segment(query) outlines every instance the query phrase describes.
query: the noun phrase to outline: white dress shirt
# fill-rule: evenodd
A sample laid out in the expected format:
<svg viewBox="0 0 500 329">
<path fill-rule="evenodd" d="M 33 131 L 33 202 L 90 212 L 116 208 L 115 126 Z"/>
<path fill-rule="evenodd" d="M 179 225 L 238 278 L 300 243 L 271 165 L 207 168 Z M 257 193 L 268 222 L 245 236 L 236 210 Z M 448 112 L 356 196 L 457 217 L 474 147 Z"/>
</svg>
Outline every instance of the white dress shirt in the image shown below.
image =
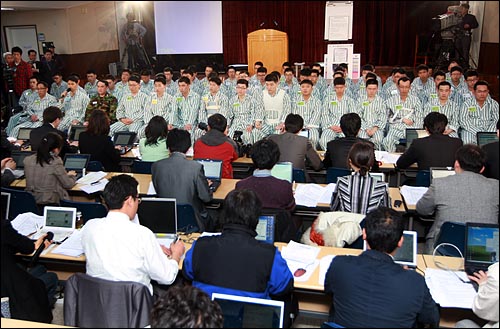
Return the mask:
<svg viewBox="0 0 500 329">
<path fill-rule="evenodd" d="M 155 236 L 148 228 L 132 222 L 126 214 L 112 210 L 105 218 L 92 219 L 86 223 L 82 230 L 82 244 L 86 257 L 86 273 L 91 276 L 113 281 L 132 281 L 141 283 L 147 286 L 153 295 L 153 289 L 150 281 L 155 280 L 161 284 L 171 284 L 175 279 L 178 272 L 178 263 L 173 259 L 169 259 L 163 252 Z"/>
</svg>

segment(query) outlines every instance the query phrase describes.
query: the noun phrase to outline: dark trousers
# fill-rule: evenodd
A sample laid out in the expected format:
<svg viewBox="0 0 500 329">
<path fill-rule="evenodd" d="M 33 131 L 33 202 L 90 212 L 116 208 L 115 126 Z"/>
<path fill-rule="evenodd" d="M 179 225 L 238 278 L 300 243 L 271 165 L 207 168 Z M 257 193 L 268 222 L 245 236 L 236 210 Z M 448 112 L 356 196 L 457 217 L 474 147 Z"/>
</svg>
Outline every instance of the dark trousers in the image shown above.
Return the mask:
<svg viewBox="0 0 500 329">
<path fill-rule="evenodd" d="M 29 272 L 30 274 L 44 282 L 47 292 L 50 306 L 53 307 L 57 299 L 56 295 L 58 283 L 58 278 L 56 273 L 48 272 L 44 265 L 38 264 L 30 269 Z"/>
</svg>

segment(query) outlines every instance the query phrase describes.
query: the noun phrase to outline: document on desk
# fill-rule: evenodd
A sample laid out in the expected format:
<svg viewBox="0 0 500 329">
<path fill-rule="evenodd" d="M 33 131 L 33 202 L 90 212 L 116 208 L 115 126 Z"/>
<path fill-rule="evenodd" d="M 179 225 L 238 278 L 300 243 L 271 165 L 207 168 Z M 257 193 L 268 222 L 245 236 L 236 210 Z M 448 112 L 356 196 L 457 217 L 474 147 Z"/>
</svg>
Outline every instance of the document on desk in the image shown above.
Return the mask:
<svg viewBox="0 0 500 329">
<path fill-rule="evenodd" d="M 477 293 L 471 284 L 470 284 L 465 272 L 427 268 L 425 271 L 425 280 L 432 296 L 436 303 L 440 304 L 441 307 L 472 309 L 473 301 Z M 461 281 L 461 279 L 465 281 L 465 283 Z"/>
<path fill-rule="evenodd" d="M 76 181 L 76 183 L 87 185 L 93 184 L 92 183 L 100 180 L 106 176 L 107 174 L 108 173 L 101 171 L 97 171 L 99 172 L 92 172 L 87 174 Z"/>
<path fill-rule="evenodd" d="M 94 193 L 99 191 L 103 191 L 108 181 L 106 178 L 104 178 L 93 184 L 81 186 L 80 189 L 88 194 Z"/>
<path fill-rule="evenodd" d="M 320 285 L 324 285 L 326 274 L 335 255 L 327 255 L 320 259 L 320 265 L 319 263 L 320 269 L 318 282 Z"/>
<path fill-rule="evenodd" d="M 131 151 L 136 158 L 141 159 L 142 159 L 140 152 L 138 148 L 132 148 Z"/>
<path fill-rule="evenodd" d="M 331 201 L 331 196 L 335 188 L 336 184 L 331 183 L 324 187 L 320 185 L 316 184 L 302 184 L 298 185 L 294 195 L 296 204 L 299 205 L 309 207 L 316 207 L 318 203 L 324 203 L 329 204 Z"/>
<path fill-rule="evenodd" d="M 418 187 L 402 185 L 400 189 L 400 192 L 404 199 L 407 205 L 416 205 L 419 199 L 427 192 L 428 188 L 426 187 Z"/>
<path fill-rule="evenodd" d="M 64 242 L 52 251 L 52 253 L 75 257 L 81 256 L 84 252 L 82 244 L 81 239 L 82 234 L 80 230 L 75 230 Z"/>
<path fill-rule="evenodd" d="M 39 228 L 43 227 L 45 223 L 44 217 L 35 214 L 31 212 L 20 214 L 14 218 L 11 222 L 12 227 L 19 233 L 23 235 L 27 236 L 39 230 Z"/>
<path fill-rule="evenodd" d="M 396 164 L 397 161 L 401 155 L 399 154 L 390 153 L 386 151 L 379 151 L 375 150 L 375 156 L 376 160 L 385 163 L 389 163 Z"/>
</svg>

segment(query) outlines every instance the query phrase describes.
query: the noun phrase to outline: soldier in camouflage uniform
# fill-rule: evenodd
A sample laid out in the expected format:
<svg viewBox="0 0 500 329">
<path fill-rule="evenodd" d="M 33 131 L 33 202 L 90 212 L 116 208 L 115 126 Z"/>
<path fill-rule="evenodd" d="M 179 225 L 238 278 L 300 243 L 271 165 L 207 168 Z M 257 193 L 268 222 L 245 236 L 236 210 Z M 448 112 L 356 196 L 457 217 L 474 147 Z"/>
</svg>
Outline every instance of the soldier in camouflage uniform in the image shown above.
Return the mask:
<svg viewBox="0 0 500 329">
<path fill-rule="evenodd" d="M 91 114 L 95 109 L 99 109 L 105 111 L 108 115 L 110 119 L 111 123 L 116 122 L 116 111 L 118 104 L 117 98 L 111 95 L 107 91 L 108 85 L 108 81 L 104 80 L 99 80 L 97 84 L 97 95 L 91 98 L 89 103 L 86 109 L 85 116 L 85 123 L 87 123 L 89 118 Z"/>
</svg>

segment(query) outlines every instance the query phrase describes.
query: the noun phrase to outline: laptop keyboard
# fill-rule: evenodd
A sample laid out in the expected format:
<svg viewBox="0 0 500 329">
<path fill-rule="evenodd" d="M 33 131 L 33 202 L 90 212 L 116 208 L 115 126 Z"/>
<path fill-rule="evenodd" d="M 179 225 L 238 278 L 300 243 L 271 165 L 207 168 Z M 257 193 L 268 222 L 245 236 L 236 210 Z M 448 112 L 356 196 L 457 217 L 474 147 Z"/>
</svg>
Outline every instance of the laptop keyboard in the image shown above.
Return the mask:
<svg viewBox="0 0 500 329">
<path fill-rule="evenodd" d="M 221 183 L 221 181 L 212 181 L 212 183 L 209 187 L 210 191 L 215 192 L 217 190 Z"/>
</svg>

